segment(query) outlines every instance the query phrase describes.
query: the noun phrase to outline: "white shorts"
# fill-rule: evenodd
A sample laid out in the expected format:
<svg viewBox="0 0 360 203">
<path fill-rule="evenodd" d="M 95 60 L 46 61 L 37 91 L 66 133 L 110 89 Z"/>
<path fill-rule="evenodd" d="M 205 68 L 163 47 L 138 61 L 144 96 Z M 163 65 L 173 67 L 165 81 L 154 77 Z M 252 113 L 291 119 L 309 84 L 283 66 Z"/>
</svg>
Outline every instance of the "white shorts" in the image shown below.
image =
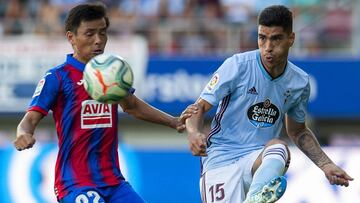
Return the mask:
<svg viewBox="0 0 360 203">
<path fill-rule="evenodd" d="M 241 158 L 233 164 L 210 170 L 203 174 L 200 179 L 200 187 L 202 202 L 205 203 L 241 203 L 245 200 L 247 192 L 249 188 L 252 181 L 252 176 L 251 171 L 253 164 L 263 149 L 259 149 Z"/>
</svg>

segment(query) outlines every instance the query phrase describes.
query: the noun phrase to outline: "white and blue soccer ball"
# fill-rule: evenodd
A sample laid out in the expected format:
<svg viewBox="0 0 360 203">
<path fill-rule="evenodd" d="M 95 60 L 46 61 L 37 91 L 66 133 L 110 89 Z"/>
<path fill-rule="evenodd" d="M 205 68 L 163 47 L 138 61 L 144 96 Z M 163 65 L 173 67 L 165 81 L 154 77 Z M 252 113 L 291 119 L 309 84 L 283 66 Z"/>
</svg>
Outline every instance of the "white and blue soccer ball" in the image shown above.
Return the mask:
<svg viewBox="0 0 360 203">
<path fill-rule="evenodd" d="M 101 54 L 92 58 L 86 65 L 83 73 L 83 77 L 84 85 L 85 89 L 88 93 L 93 99 L 103 103 L 115 103 L 126 97 L 132 87 L 134 78 L 133 72 L 129 64 L 121 57 L 117 55 L 111 54 Z"/>
</svg>

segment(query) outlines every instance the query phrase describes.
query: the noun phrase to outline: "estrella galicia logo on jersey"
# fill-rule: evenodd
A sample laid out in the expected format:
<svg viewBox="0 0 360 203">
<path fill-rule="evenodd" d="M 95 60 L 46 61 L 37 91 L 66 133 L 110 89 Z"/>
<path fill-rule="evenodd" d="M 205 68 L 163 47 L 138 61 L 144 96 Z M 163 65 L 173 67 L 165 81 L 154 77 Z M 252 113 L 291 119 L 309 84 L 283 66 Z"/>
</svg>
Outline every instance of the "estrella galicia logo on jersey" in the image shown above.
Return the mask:
<svg viewBox="0 0 360 203">
<path fill-rule="evenodd" d="M 276 122 L 279 117 L 280 112 L 278 108 L 278 107 L 271 103 L 270 99 L 267 99 L 263 102 L 262 102 L 252 105 L 248 110 L 247 114 L 250 121 L 254 126 L 258 128 L 269 127 L 271 126 Z"/>
</svg>

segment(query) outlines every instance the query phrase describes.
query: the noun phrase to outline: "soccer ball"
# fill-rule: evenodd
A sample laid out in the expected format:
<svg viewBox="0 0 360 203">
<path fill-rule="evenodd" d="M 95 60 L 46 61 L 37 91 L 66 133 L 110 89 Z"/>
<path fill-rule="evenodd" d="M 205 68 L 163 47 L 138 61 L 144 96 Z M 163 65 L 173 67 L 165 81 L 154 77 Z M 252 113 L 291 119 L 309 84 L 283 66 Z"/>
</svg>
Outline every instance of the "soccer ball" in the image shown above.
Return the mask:
<svg viewBox="0 0 360 203">
<path fill-rule="evenodd" d="M 101 54 L 92 58 L 86 65 L 83 73 L 83 77 L 84 85 L 85 89 L 88 93 L 93 99 L 103 103 L 115 103 L 124 98 L 128 93 L 133 84 L 133 73 L 131 68 L 129 64 L 121 57 L 116 55 L 110 54 Z"/>
</svg>

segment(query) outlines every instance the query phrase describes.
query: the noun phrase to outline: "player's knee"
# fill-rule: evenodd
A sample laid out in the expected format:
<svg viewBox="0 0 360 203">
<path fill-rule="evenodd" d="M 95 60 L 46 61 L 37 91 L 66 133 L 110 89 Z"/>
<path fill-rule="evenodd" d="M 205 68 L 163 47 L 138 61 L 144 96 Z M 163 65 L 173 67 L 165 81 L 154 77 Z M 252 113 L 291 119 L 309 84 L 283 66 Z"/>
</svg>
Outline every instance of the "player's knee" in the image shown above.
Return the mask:
<svg viewBox="0 0 360 203">
<path fill-rule="evenodd" d="M 266 145 L 262 155 L 262 160 L 270 158 L 274 158 L 279 160 L 283 162 L 285 167 L 285 173 L 290 163 L 290 151 L 287 144 L 283 141 L 281 140 L 275 139 L 273 140 L 272 140 Z"/>
<path fill-rule="evenodd" d="M 278 139 L 273 139 L 269 141 L 265 146 L 265 148 L 269 146 L 277 144 L 281 144 L 285 146 L 286 147 L 288 147 L 287 143 L 285 141 Z"/>
</svg>

